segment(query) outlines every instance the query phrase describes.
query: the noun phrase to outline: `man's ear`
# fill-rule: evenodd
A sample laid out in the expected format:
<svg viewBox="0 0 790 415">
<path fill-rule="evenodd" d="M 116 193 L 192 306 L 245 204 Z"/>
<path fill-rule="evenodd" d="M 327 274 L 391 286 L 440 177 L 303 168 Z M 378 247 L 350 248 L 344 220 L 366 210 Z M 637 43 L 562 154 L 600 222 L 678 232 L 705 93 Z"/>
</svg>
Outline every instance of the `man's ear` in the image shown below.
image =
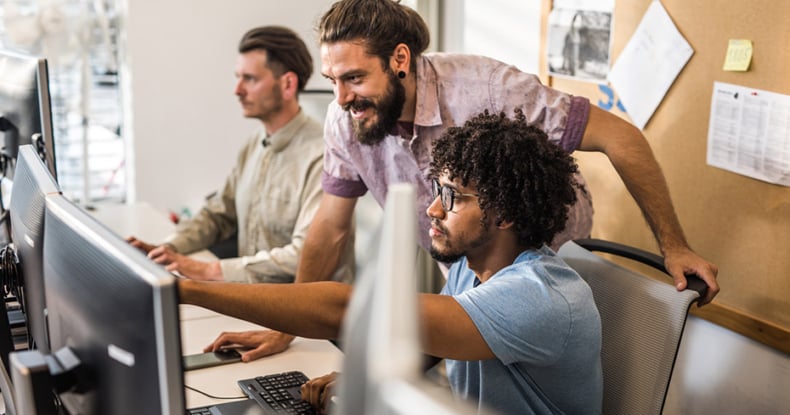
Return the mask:
<svg viewBox="0 0 790 415">
<path fill-rule="evenodd" d="M 513 221 L 507 221 L 500 218 L 498 218 L 495 222 L 498 229 L 502 229 L 502 230 L 510 228 L 513 226 Z"/>
<path fill-rule="evenodd" d="M 390 62 L 390 66 L 392 70 L 396 74 L 401 71 L 407 74 L 409 73 L 410 63 L 411 59 L 411 55 L 409 47 L 404 43 L 399 43 L 395 48 L 391 57 Z"/>
<path fill-rule="evenodd" d="M 280 86 L 282 94 L 284 98 L 292 98 L 296 95 L 298 88 L 298 77 L 293 71 L 289 71 L 280 76 Z"/>
</svg>

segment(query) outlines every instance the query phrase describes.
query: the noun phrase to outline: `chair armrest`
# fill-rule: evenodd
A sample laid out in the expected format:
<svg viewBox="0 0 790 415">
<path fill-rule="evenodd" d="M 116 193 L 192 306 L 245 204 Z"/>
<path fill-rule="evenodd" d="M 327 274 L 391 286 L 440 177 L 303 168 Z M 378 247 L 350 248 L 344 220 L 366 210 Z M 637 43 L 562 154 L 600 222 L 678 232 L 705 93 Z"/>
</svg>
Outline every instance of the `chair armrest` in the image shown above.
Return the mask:
<svg viewBox="0 0 790 415">
<path fill-rule="evenodd" d="M 651 267 L 669 275 L 664 263 L 664 259 L 662 256 L 637 248 L 625 245 L 615 242 L 592 238 L 573 240 L 576 244 L 590 251 L 604 252 L 633 260 Z M 687 288 L 696 291 L 702 297 L 707 289 L 707 284 L 694 274 L 686 274 L 687 282 Z"/>
</svg>

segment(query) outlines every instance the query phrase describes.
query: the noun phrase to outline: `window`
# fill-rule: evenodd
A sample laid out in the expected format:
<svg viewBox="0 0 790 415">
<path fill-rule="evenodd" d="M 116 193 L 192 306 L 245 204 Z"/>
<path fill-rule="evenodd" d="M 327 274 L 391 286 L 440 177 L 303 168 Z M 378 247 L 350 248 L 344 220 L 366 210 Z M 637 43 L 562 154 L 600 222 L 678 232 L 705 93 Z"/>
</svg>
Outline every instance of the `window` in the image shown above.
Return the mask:
<svg viewBox="0 0 790 415">
<path fill-rule="evenodd" d="M 3 5 L 0 9 L 0 48 L 20 51 L 48 58 L 50 89 L 57 170 L 60 184 L 65 194 L 73 200 L 85 205 L 102 200 L 124 201 L 126 197 L 125 148 L 123 137 L 121 93 L 117 68 L 118 54 L 118 6 L 114 0 L 63 0 L 54 2 L 41 0 L 2 0 Z"/>
</svg>

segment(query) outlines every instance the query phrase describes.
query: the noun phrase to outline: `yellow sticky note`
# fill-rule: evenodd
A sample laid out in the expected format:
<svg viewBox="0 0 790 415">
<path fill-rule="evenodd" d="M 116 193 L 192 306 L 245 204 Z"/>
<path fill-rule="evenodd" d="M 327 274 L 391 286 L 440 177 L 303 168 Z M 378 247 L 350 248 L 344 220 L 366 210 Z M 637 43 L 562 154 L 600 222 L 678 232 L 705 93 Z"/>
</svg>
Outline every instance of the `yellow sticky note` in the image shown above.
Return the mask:
<svg viewBox="0 0 790 415">
<path fill-rule="evenodd" d="M 751 61 L 753 49 L 751 40 L 745 39 L 730 39 L 729 41 L 727 53 L 723 69 L 725 71 L 747 71 Z"/>
</svg>

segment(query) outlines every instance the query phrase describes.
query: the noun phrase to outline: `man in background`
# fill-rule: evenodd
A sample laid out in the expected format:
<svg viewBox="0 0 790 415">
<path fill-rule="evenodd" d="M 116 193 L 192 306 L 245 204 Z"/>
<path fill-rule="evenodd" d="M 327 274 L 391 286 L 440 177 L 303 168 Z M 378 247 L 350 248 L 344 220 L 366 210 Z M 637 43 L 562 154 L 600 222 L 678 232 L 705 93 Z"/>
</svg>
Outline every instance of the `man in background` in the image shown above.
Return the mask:
<svg viewBox="0 0 790 415">
<path fill-rule="evenodd" d="M 293 281 L 306 232 L 318 207 L 322 192 L 320 185 L 323 152 L 322 125 L 301 111 L 298 99 L 313 71 L 312 59 L 305 44 L 296 33 L 286 27 L 267 26 L 250 29 L 239 42 L 235 93 L 238 97 L 245 117 L 261 120 L 262 128 L 251 136 L 239 153 L 237 162 L 221 189 L 212 195 L 194 218 L 180 222 L 176 232 L 160 245 L 152 245 L 132 237 L 128 238 L 131 244 L 144 250 L 153 260 L 186 277 L 197 280 L 246 282 L 250 283 L 269 282 L 285 283 Z M 185 255 L 211 246 L 237 234 L 238 256 L 211 262 L 198 261 Z M 284 350 L 291 338 L 280 333 L 260 333 L 261 347 L 250 352 L 257 358 Z M 353 273 L 353 244 L 349 244 L 343 255 L 342 264 L 334 275 L 335 280 L 351 281 Z M 268 342 L 270 335 L 283 337 L 282 341 Z M 266 347 L 277 344 L 276 350 Z"/>
</svg>

